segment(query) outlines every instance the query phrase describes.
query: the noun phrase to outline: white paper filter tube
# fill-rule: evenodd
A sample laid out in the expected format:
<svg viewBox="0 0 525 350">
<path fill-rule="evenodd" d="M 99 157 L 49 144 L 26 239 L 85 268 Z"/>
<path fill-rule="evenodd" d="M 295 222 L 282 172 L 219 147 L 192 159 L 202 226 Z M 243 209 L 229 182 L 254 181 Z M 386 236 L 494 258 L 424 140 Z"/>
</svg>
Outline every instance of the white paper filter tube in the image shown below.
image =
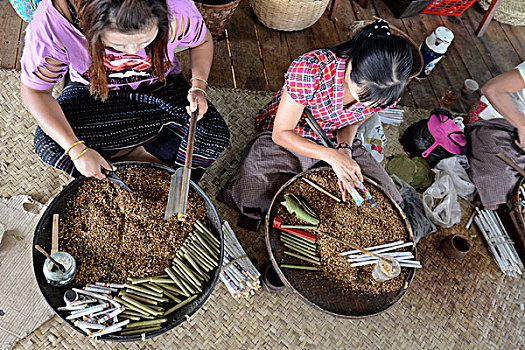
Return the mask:
<svg viewBox="0 0 525 350">
<path fill-rule="evenodd" d="M 394 253 L 384 254 L 378 254 L 379 256 L 383 256 L 388 255 L 397 258 L 405 257 L 408 256 L 413 257 L 413 256 L 412 252 L 392 252 Z M 353 258 L 350 258 L 347 260 L 352 261 L 360 261 L 372 259 L 378 259 L 370 255 L 363 254 Z"/>
<path fill-rule="evenodd" d="M 378 259 L 372 256 L 368 256 L 368 258 L 364 259 L 347 259 L 347 261 L 353 263 L 358 262 L 373 261 L 377 261 Z M 414 257 L 411 253 L 406 255 L 400 256 L 395 256 L 393 257 L 397 260 L 404 260 L 413 259 Z"/>
<path fill-rule="evenodd" d="M 406 242 L 408 243 L 401 244 L 397 246 L 392 247 L 382 248 L 377 250 L 371 251 L 376 254 L 387 252 L 389 252 L 393 250 L 411 246 L 412 248 L 413 244 L 412 242 Z M 355 258 L 363 255 L 365 254 L 354 254 L 347 257 L 351 258 Z"/>
<path fill-rule="evenodd" d="M 364 248 L 365 249 L 369 251 L 373 251 L 378 249 L 390 247 L 400 245 L 404 243 L 404 241 L 400 241 L 402 240 L 394 242 L 393 242 L 375 246 Z M 352 251 L 348 251 L 340 253 L 340 255 L 344 255 L 343 256 L 357 253 L 361 254 L 362 252 L 358 250 L 350 250 Z"/>
</svg>

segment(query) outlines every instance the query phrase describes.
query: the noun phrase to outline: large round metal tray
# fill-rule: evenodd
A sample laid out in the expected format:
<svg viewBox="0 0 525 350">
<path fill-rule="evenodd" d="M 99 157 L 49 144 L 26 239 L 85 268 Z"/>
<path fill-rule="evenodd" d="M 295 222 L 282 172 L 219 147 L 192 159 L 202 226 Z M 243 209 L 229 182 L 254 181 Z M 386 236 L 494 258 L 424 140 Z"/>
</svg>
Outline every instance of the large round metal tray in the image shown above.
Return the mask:
<svg viewBox="0 0 525 350">
<path fill-rule="evenodd" d="M 42 246 L 46 251 L 50 251 L 51 245 L 52 214 L 63 213 L 66 204 L 76 193 L 86 178 L 82 176 L 73 181 L 58 194 L 41 217 L 34 234 L 33 244 Z M 58 311 L 57 307 L 64 306 L 63 293 L 72 286 L 56 287 L 47 284 L 43 272 L 45 257 L 33 248 L 33 266 L 36 279 L 42 295 L 48 304 L 63 321 L 80 333 L 85 334 L 80 328 L 75 327 L 73 323 L 65 318 L 68 314 L 67 311 Z M 173 313 L 167 316 L 168 320 L 164 327 L 159 330 L 146 333 L 146 338 L 154 337 L 170 330 L 179 325 L 200 308 L 209 297 L 218 280 L 220 269 L 216 269 L 211 279 L 205 284 L 201 293 L 195 300 Z M 210 228 L 216 237 L 220 237 L 221 244 L 220 249 L 219 266 L 222 265 L 224 243 L 220 219 L 214 206 L 207 196 L 195 183 L 191 182 L 191 189 L 197 193 L 204 201 L 207 209 L 207 219 L 212 226 Z M 161 165 L 135 162 L 113 163 L 120 169 L 131 167 L 142 168 L 146 167 L 164 170 L 170 174 L 174 173 L 173 169 Z M 103 340 L 114 341 L 135 341 L 142 340 L 141 335 L 122 336 L 109 334 L 99 337 Z"/>
<path fill-rule="evenodd" d="M 409 268 L 402 288 L 392 292 L 380 294 L 373 294 L 355 291 L 348 291 L 336 285 L 330 280 L 318 272 L 285 269 L 281 270 L 278 265 L 285 259 L 284 250 L 285 248 L 279 240 L 279 231 L 271 226 L 275 215 L 275 205 L 283 192 L 294 182 L 307 174 L 322 171 L 330 171 L 331 167 L 322 167 L 305 171 L 292 178 L 281 187 L 274 197 L 265 220 L 265 233 L 266 243 L 270 259 L 279 276 L 285 285 L 303 301 L 316 309 L 338 317 L 347 318 L 363 318 L 378 314 L 386 310 L 399 301 L 406 292 L 415 275 L 415 268 Z M 374 186 L 384 193 L 405 224 L 408 236 L 407 241 L 414 242 L 413 234 L 409 223 L 398 204 L 375 182 L 365 177 L 366 186 Z M 415 245 L 412 252 L 417 259 Z"/>
</svg>

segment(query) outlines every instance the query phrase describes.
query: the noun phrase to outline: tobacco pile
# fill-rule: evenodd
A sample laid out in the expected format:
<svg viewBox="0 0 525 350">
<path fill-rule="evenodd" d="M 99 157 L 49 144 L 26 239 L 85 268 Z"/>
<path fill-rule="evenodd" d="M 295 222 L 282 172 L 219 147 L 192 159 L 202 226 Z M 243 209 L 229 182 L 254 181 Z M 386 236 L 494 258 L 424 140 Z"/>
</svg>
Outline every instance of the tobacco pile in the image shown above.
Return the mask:
<svg viewBox="0 0 525 350">
<path fill-rule="evenodd" d="M 317 231 L 325 232 L 344 241 L 350 241 L 364 248 L 399 240 L 409 241 L 407 229 L 398 212 L 394 210 L 390 201 L 382 192 L 369 183 L 365 183 L 378 205 L 373 208 L 366 201 L 358 208 L 350 198 L 346 204 L 340 204 L 315 189 L 302 180 L 298 180 L 291 184 L 281 195 L 281 202 L 285 193 L 295 193 L 304 197 L 320 217 L 321 221 Z M 358 267 L 351 267 L 346 258 L 338 253 L 354 249 L 314 231 L 309 231 L 317 234 L 318 254 L 321 260 L 318 272 L 311 272 L 311 282 L 316 284 L 316 274 L 322 274 L 332 283 L 346 290 L 377 294 L 391 292 L 402 288 L 407 274 L 407 269 L 403 268 L 400 276 L 385 282 L 376 282 L 371 275 L 374 265 L 369 265 Z M 319 171 L 305 176 L 336 196 L 341 197 L 337 184 L 337 177 L 333 171 Z M 289 214 L 284 206 L 278 205 L 275 214 L 282 219 L 283 223 L 296 225 L 305 223 Z M 287 257 L 283 263 L 288 264 L 303 264 L 300 260 Z"/>
<path fill-rule="evenodd" d="M 135 193 L 129 193 L 108 180 L 86 179 L 80 187 L 76 195 L 69 199 L 60 222 L 60 250 L 70 253 L 77 261 L 77 273 L 74 284 L 85 284 L 100 281 L 116 283 L 124 283 L 128 277 L 137 278 L 152 276 L 163 273 L 173 260 L 178 249 L 192 230 L 193 224 L 198 219 L 205 222 L 206 210 L 204 202 L 197 194 L 190 190 L 187 211 L 186 222 L 178 222 L 175 215 L 165 223 L 163 218 L 168 196 L 170 176 L 166 171 L 152 168 L 129 167 L 118 171 L 117 174 Z"/>
</svg>

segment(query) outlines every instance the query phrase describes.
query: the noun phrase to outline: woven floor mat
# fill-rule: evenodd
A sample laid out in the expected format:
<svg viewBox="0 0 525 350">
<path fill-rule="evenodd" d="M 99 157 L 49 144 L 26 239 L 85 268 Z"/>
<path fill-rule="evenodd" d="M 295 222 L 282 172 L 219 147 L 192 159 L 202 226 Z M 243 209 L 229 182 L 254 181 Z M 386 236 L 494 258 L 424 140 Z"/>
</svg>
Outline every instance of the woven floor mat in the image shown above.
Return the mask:
<svg viewBox="0 0 525 350">
<path fill-rule="evenodd" d="M 472 235 L 472 250 L 467 257 L 459 261 L 446 259 L 438 248 L 444 236 L 452 232 L 461 232 L 472 209 L 468 203 L 462 202 L 463 222 L 447 230 L 440 230 L 419 242 L 418 252 L 423 268 L 417 272 L 414 281 L 404 298 L 385 313 L 371 318 L 358 320 L 342 320 L 315 310 L 287 291 L 277 295 L 269 295 L 261 291 L 248 300 L 234 300 L 220 282 L 204 306 L 185 323 L 173 330 L 153 339 L 137 343 L 107 343 L 94 341 L 79 334 L 55 317 L 15 345 L 15 349 L 252 349 L 280 349 L 284 348 L 327 349 L 343 348 L 376 349 L 516 349 L 524 346 L 524 312 L 520 310 L 519 303 L 525 302 L 525 281 L 503 277 L 490 255 L 484 241 L 473 227 L 468 233 Z M 53 169 L 44 166 L 32 151 L 31 139 L 35 124 L 21 105 L 18 95 L 18 72 L 0 70 L 0 102 L 7 107 L 0 110 L 0 120 L 8 128 L 2 128 L 0 197 L 26 192 L 43 202 L 54 195 L 70 180 Z M 230 146 L 207 172 L 199 184 L 212 199 L 229 176 L 235 171 L 243 148 L 253 135 L 252 118 L 271 96 L 269 92 L 252 92 L 227 89 L 211 89 L 210 99 L 227 121 L 232 135 Z M 214 201 L 222 220 L 229 220 L 248 254 L 258 267 L 268 259 L 262 232 L 251 232 L 236 228 L 238 213 L 220 203 Z M 405 128 L 387 128 L 389 153 L 402 151 L 395 137 Z M 406 109 L 406 125 L 419 118 L 428 116 L 428 112 Z"/>
</svg>

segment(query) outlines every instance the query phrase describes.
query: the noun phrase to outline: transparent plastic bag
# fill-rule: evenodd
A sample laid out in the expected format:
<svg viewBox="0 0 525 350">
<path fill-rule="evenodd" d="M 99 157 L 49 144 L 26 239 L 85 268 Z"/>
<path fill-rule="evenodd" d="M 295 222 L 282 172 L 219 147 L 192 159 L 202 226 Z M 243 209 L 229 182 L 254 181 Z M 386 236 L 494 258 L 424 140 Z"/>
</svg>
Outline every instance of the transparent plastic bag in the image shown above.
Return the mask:
<svg viewBox="0 0 525 350">
<path fill-rule="evenodd" d="M 461 211 L 457 196 L 457 192 L 451 175 L 442 172 L 437 175 L 435 182 L 423 193 L 423 204 L 425 212 L 427 215 L 435 224 L 445 228 L 448 228 L 460 221 L 461 217 Z"/>
<path fill-rule="evenodd" d="M 456 157 L 452 157 L 441 160 L 434 169 L 434 171 L 439 178 L 439 174 L 446 174 L 450 175 L 457 193 L 460 196 L 468 201 L 472 201 L 476 190 L 474 184 L 472 183 L 460 161 L 460 158 Z"/>
<path fill-rule="evenodd" d="M 427 235 L 436 231 L 436 227 L 430 219 L 426 216 L 422 201 L 421 200 L 417 191 L 406 182 L 395 175 L 391 175 L 393 180 L 403 199 L 403 201 L 400 205 L 407 218 L 411 225 L 414 235 L 415 241 L 417 244 L 419 240 Z"/>
</svg>

